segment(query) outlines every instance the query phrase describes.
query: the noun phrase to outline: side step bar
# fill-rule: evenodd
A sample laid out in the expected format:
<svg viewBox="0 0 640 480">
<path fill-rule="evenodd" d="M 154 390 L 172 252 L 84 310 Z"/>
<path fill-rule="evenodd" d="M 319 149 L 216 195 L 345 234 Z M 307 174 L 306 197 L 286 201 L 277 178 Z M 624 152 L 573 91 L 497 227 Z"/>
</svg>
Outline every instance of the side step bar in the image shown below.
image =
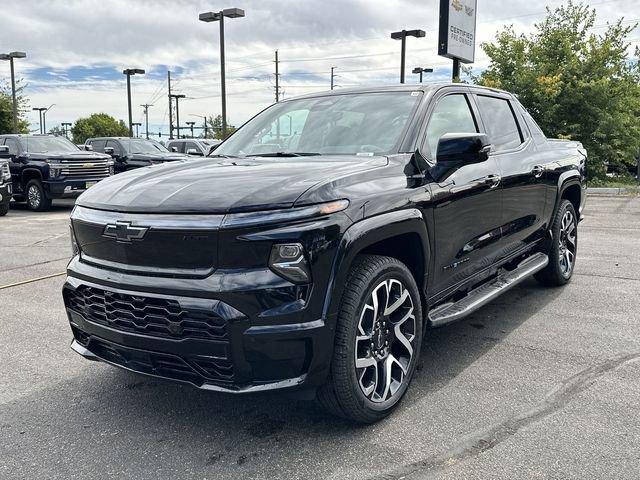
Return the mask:
<svg viewBox="0 0 640 480">
<path fill-rule="evenodd" d="M 440 326 L 461 319 L 484 305 L 533 274 L 541 270 L 547 266 L 549 260 L 547 255 L 541 253 L 537 253 L 522 261 L 515 270 L 503 273 L 491 281 L 478 287 L 470 292 L 463 298 L 456 302 L 450 302 L 439 306 L 429 312 L 428 317 L 430 326 Z"/>
</svg>

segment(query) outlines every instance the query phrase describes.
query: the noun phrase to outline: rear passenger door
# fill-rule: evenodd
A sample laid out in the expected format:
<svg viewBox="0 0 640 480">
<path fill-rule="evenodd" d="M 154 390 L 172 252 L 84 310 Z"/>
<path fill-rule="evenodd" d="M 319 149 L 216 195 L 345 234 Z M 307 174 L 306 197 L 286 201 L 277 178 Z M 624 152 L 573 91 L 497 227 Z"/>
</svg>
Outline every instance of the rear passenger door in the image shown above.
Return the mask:
<svg viewBox="0 0 640 480">
<path fill-rule="evenodd" d="M 505 255 L 518 250 L 541 236 L 543 224 L 546 199 L 545 168 L 536 152 L 528 130 L 514 101 L 509 94 L 483 94 L 475 94 L 475 97 L 485 130 L 493 146 L 492 155 L 500 168 L 502 179 L 503 201 L 502 242 Z"/>
</svg>

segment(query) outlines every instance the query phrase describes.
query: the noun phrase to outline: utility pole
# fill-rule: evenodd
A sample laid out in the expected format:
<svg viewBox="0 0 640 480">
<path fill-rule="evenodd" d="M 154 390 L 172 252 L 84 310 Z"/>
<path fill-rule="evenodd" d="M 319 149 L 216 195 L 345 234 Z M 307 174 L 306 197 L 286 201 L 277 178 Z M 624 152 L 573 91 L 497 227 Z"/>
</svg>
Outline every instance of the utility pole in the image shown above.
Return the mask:
<svg viewBox="0 0 640 480">
<path fill-rule="evenodd" d="M 151 106 L 153 106 L 153 104 L 143 104 L 141 105 L 144 109 L 145 121 L 146 139 L 149 139 L 149 132 L 148 113 L 148 108 Z"/>
<path fill-rule="evenodd" d="M 334 88 L 334 80 L 335 76 L 334 71 L 336 67 L 334 66 L 331 67 L 330 85 L 330 89 L 333 90 Z"/>
<path fill-rule="evenodd" d="M 171 98 L 175 99 L 176 107 L 176 121 L 177 137 L 179 140 L 180 136 L 180 130 L 179 109 L 179 99 L 181 98 L 185 98 L 185 94 L 171 94 L 170 98 Z M 174 138 L 172 137 L 170 136 L 170 138 Z"/>
<path fill-rule="evenodd" d="M 278 52 L 276 49 L 275 54 L 275 100 L 277 104 L 279 101 L 279 67 Z"/>
<path fill-rule="evenodd" d="M 169 139 L 173 139 L 173 123 L 172 104 L 171 81 L 171 72 L 167 71 L 168 90 L 169 110 Z"/>
</svg>

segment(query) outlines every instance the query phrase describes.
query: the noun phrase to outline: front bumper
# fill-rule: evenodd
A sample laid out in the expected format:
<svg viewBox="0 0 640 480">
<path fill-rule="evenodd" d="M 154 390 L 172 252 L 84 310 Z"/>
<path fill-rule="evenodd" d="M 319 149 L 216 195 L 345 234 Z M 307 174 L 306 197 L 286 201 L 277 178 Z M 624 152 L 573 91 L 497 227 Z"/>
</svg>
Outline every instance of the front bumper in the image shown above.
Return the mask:
<svg viewBox="0 0 640 480">
<path fill-rule="evenodd" d="M 188 383 L 202 389 L 233 393 L 245 393 L 278 389 L 307 388 L 312 389 L 323 383 L 327 375 L 332 342 L 331 330 L 324 319 L 310 319 L 308 310 L 295 301 L 279 310 L 281 314 L 264 318 L 253 313 L 252 304 L 265 304 L 265 295 L 282 295 L 287 288 L 270 285 L 263 274 L 251 279 L 248 273 L 244 291 L 238 291 L 238 280 L 222 272 L 201 280 L 148 279 L 156 285 L 152 293 L 144 284 L 132 289 L 127 285 L 137 277 L 129 274 L 111 272 L 105 276 L 104 271 L 76 260 L 71 261 L 69 275 L 62 290 L 73 335 L 72 349 L 86 358 L 105 362 L 129 370 L 166 379 Z M 214 279 L 218 285 L 235 284 L 234 291 L 211 292 L 210 283 L 216 275 L 227 277 Z M 174 287 L 174 294 L 168 294 L 163 287 Z M 104 277 L 98 281 L 93 275 L 100 273 Z M 259 278 L 265 283 L 253 282 Z"/>
<path fill-rule="evenodd" d="M 47 181 L 43 183 L 44 190 L 47 197 L 52 199 L 69 198 L 75 198 L 102 179 L 87 179 L 79 178 L 77 179 L 66 179 Z"/>
</svg>

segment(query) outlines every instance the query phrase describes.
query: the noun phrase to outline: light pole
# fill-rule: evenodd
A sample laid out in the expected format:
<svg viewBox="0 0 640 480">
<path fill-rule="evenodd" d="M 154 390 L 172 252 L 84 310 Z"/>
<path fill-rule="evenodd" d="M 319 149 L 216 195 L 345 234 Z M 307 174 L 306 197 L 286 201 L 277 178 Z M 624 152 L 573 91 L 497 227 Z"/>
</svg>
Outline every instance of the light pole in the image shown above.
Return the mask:
<svg viewBox="0 0 640 480">
<path fill-rule="evenodd" d="M 188 122 L 184 122 L 190 127 L 191 134 L 191 138 L 194 138 L 194 128 L 195 122 L 191 121 L 186 121 Z"/>
<path fill-rule="evenodd" d="M 62 122 L 61 125 L 62 127 L 66 138 L 68 139 L 68 128 L 66 127 L 71 127 L 72 125 L 72 123 L 68 122 Z"/>
<path fill-rule="evenodd" d="M 331 67 L 330 85 L 330 89 L 333 90 L 335 85 L 334 84 L 334 79 L 336 75 L 335 75 L 334 71 L 336 67 L 334 66 Z"/>
<path fill-rule="evenodd" d="M 183 94 L 172 94 L 171 97 L 175 99 L 176 109 L 176 113 L 177 133 L 177 137 L 179 140 L 180 136 L 180 131 L 179 110 L 179 98 L 183 98 L 187 97 Z"/>
<path fill-rule="evenodd" d="M 207 12 L 199 14 L 199 20 L 207 23 L 217 21 L 219 21 L 220 31 L 220 52 L 221 74 L 221 88 L 222 110 L 222 140 L 226 138 L 227 123 L 226 112 L 226 96 L 225 73 L 225 59 L 224 36 L 224 17 L 233 18 L 238 18 L 246 16 L 244 10 L 237 8 L 230 8 L 215 12 Z"/>
<path fill-rule="evenodd" d="M 0 60 L 10 60 L 10 66 L 11 77 L 12 93 L 13 117 L 12 119 L 13 133 L 18 133 L 17 120 L 17 105 L 16 92 L 15 81 L 14 62 L 14 58 L 25 58 L 27 53 L 23 52 L 16 51 L 5 54 L 0 54 Z"/>
<path fill-rule="evenodd" d="M 139 127 L 143 125 L 140 123 L 134 123 L 131 125 L 136 127 L 136 137 L 139 138 Z"/>
<path fill-rule="evenodd" d="M 42 112 L 42 117 L 43 131 L 42 133 L 46 134 L 46 113 L 56 104 L 52 104 Z"/>
<path fill-rule="evenodd" d="M 426 73 L 432 73 L 434 69 L 430 68 L 415 67 L 412 71 L 412 73 L 417 74 L 419 74 L 419 82 L 422 83 L 423 81 L 423 72 Z"/>
<path fill-rule="evenodd" d="M 48 109 L 45 107 L 35 107 L 31 109 L 34 111 L 38 111 L 39 113 L 39 122 L 40 134 L 44 133 L 43 132 L 43 112 L 44 112 Z"/>
<path fill-rule="evenodd" d="M 133 137 L 133 133 L 132 126 L 133 128 L 132 115 L 131 96 L 130 77 L 137 74 L 145 74 L 145 70 L 136 68 L 131 68 L 123 70 L 123 74 L 127 76 L 127 88 L 128 110 L 128 117 L 129 133 L 129 137 Z"/>
<path fill-rule="evenodd" d="M 416 29 L 414 30 L 404 30 L 391 33 L 391 38 L 395 40 L 401 40 L 401 50 L 400 83 L 405 83 L 405 66 L 406 44 L 406 36 L 412 36 L 418 38 L 423 38 L 427 34 L 422 30 Z"/>
<path fill-rule="evenodd" d="M 204 121 L 204 133 L 203 138 L 207 138 L 207 133 L 208 129 L 207 124 L 207 117 L 205 116 L 194 114 L 189 114 L 192 116 L 198 117 L 203 119 Z"/>
<path fill-rule="evenodd" d="M 150 106 L 153 106 L 153 104 L 142 104 L 144 105 L 140 105 L 144 108 L 145 121 L 146 139 L 149 139 L 149 131 L 148 114 L 148 110 Z"/>
</svg>

